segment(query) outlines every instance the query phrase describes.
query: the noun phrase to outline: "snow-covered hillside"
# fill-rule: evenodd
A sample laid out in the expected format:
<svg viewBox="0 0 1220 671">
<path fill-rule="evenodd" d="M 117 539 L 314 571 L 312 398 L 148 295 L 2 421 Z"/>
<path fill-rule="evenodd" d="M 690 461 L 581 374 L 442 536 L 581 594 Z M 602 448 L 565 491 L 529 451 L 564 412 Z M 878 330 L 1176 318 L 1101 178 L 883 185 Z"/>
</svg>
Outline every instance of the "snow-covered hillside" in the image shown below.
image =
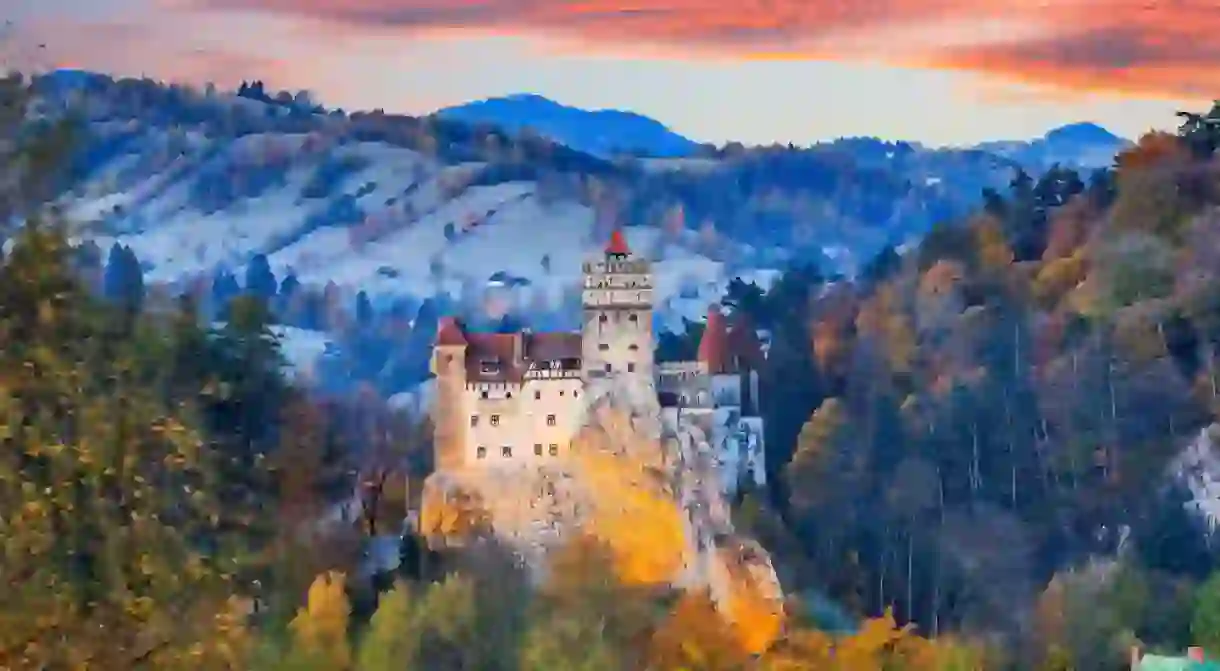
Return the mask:
<svg viewBox="0 0 1220 671">
<path fill-rule="evenodd" d="M 594 233 L 594 210 L 573 198 L 543 198 L 535 181 L 513 181 L 483 186 L 465 185 L 483 164 L 446 165 L 412 150 L 374 142 L 330 146 L 310 135 L 246 135 L 222 145 L 187 146 L 176 158 L 155 160 L 170 140 L 167 136 L 144 138 L 135 150 L 110 159 L 77 188 L 68 213 L 81 222 L 100 222 L 95 239 L 104 248 L 115 242 L 133 248 L 151 282 L 178 284 L 222 268 L 240 273 L 255 254 L 266 254 L 277 278 L 293 273 L 303 284 L 321 286 L 333 281 L 348 296 L 364 289 L 377 304 L 408 296 L 417 299 L 444 294 L 455 298 L 481 292 L 493 275 L 513 277 L 520 309 L 543 301 L 554 306 L 579 285 L 581 261 L 605 244 Z M 659 228 L 631 227 L 626 234 L 635 251 L 655 259 L 662 327 L 681 328 L 681 317 L 699 320 L 735 276 L 767 286 L 777 273 L 775 268 L 730 267 L 692 251 L 698 234 L 690 230 L 662 245 Z M 219 208 L 199 206 L 209 195 L 200 182 L 217 173 L 270 173 L 271 186 Z M 349 166 L 324 198 L 305 197 L 323 162 Z M 339 202 L 357 214 L 346 219 L 330 216 Z"/>
</svg>

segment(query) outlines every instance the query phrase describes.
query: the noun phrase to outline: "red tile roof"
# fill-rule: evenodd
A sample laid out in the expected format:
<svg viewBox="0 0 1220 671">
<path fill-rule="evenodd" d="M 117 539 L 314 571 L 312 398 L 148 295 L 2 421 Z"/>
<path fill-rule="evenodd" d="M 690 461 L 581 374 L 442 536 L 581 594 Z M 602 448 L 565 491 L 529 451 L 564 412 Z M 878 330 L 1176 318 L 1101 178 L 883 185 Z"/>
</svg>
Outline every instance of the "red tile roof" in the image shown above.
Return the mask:
<svg viewBox="0 0 1220 671">
<path fill-rule="evenodd" d="M 630 250 L 626 242 L 625 237 L 621 229 L 615 229 L 612 233 L 608 244 L 604 251 L 608 255 L 630 255 Z"/>
<path fill-rule="evenodd" d="M 468 343 L 457 320 L 452 317 L 442 317 L 438 323 L 438 329 L 435 344 L 441 346 L 466 346 Z"/>
</svg>

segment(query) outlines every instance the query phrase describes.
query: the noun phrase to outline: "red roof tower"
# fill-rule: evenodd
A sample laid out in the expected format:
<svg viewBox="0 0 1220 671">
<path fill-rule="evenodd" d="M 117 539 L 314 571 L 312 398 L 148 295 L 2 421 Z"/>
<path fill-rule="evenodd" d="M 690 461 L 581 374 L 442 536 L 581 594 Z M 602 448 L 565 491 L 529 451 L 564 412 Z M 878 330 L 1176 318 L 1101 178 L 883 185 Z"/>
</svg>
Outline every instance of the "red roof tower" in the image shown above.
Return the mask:
<svg viewBox="0 0 1220 671">
<path fill-rule="evenodd" d="M 630 250 L 626 242 L 625 237 L 621 229 L 615 229 L 612 233 L 608 244 L 605 249 L 605 254 L 609 256 L 627 257 L 630 253 Z"/>
<path fill-rule="evenodd" d="M 436 345 L 441 346 L 467 346 L 468 342 L 464 335 L 460 326 L 453 317 L 442 317 L 438 322 L 438 330 L 436 340 Z"/>
<path fill-rule="evenodd" d="M 727 331 L 724 317 L 718 305 L 713 304 L 709 308 L 706 325 L 700 341 L 698 352 L 698 360 L 707 365 L 709 372 L 714 373 L 722 372 L 727 352 Z"/>
</svg>

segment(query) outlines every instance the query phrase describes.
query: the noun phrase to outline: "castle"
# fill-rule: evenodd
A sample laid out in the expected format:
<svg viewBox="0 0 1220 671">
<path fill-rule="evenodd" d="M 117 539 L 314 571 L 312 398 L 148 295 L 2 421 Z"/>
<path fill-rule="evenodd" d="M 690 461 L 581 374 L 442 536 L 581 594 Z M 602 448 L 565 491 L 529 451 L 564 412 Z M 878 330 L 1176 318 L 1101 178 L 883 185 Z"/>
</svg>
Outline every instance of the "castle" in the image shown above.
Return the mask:
<svg viewBox="0 0 1220 671">
<path fill-rule="evenodd" d="M 454 318 L 441 319 L 430 364 L 437 383 L 433 410 L 435 465 L 438 472 L 543 465 L 566 454 L 584 419 L 586 383 L 607 376 L 638 376 L 653 383 L 657 392 L 662 424 L 675 431 L 683 424 L 698 426 L 712 445 L 722 492 L 732 494 L 742 482 L 760 486 L 765 482 L 762 439 L 763 429 L 758 409 L 758 368 L 764 354 L 755 331 L 742 319 L 730 326 L 716 305 L 711 308 L 695 361 L 654 363 L 653 298 L 654 285 L 651 263 L 632 254 L 621 231 L 615 230 L 602 256 L 583 263 L 582 331 L 569 333 L 468 333 Z"/>
</svg>

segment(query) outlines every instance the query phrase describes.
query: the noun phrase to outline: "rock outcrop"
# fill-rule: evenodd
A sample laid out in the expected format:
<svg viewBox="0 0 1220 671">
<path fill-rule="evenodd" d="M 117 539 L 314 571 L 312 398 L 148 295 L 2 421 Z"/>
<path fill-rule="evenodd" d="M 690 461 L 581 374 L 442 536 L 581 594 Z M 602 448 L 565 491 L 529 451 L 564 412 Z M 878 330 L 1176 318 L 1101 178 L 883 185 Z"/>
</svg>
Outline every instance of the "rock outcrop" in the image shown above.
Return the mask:
<svg viewBox="0 0 1220 671">
<path fill-rule="evenodd" d="M 587 400 L 584 424 L 568 457 L 541 467 L 523 465 L 483 466 L 435 473 L 426 483 L 421 529 L 433 544 L 461 542 L 472 535 L 490 534 L 516 552 L 539 580 L 546 574 L 548 555 L 571 538 L 587 533 L 606 543 L 615 554 L 621 581 L 663 583 L 686 589 L 708 589 L 714 601 L 730 619 L 757 618 L 764 612 L 779 618 L 782 591 L 767 552 L 753 540 L 735 533 L 729 507 L 720 489 L 715 455 L 706 432 L 695 423 L 663 423 L 655 387 L 637 376 L 613 376 L 589 381 L 584 392 Z"/>
</svg>

